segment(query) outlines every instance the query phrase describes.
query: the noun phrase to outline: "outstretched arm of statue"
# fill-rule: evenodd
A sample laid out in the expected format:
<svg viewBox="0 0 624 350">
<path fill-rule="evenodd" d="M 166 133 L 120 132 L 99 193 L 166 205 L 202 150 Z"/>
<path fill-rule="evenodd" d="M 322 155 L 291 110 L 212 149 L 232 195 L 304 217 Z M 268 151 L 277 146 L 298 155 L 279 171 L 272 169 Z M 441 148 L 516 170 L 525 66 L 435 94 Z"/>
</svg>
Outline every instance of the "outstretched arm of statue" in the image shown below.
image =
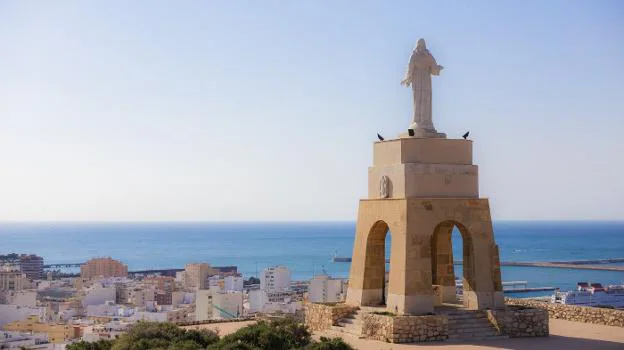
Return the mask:
<svg viewBox="0 0 624 350">
<path fill-rule="evenodd" d="M 436 76 L 440 74 L 440 72 L 443 68 L 443 66 L 439 65 L 435 65 L 431 67 L 431 74 Z"/>
<path fill-rule="evenodd" d="M 440 74 L 440 72 L 444 67 L 440 65 L 438 65 L 435 59 L 432 55 L 430 55 L 432 62 L 433 60 L 431 67 L 431 74 L 436 76 Z"/>
<path fill-rule="evenodd" d="M 401 85 L 403 85 L 407 87 L 409 87 L 411 84 L 411 78 L 410 80 L 409 76 L 407 76 L 401 81 Z"/>
<path fill-rule="evenodd" d="M 413 72 L 413 68 L 414 64 L 413 62 L 414 58 L 414 54 L 412 54 L 411 58 L 410 56 L 410 61 L 408 65 L 408 68 L 406 74 L 404 78 L 401 82 L 401 85 L 408 87 L 411 85 L 411 79 Z"/>
</svg>

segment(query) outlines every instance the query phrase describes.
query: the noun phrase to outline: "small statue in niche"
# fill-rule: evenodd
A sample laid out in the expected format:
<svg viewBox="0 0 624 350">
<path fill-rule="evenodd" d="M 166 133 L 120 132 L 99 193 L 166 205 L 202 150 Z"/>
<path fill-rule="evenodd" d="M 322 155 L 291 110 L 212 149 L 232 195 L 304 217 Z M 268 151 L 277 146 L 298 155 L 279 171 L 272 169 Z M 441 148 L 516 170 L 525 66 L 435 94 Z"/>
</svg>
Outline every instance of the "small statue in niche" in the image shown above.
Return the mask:
<svg viewBox="0 0 624 350">
<path fill-rule="evenodd" d="M 390 195 L 390 188 L 389 190 L 390 184 L 390 180 L 387 175 L 386 177 L 385 175 L 381 177 L 380 182 L 380 198 L 388 198 Z"/>
</svg>

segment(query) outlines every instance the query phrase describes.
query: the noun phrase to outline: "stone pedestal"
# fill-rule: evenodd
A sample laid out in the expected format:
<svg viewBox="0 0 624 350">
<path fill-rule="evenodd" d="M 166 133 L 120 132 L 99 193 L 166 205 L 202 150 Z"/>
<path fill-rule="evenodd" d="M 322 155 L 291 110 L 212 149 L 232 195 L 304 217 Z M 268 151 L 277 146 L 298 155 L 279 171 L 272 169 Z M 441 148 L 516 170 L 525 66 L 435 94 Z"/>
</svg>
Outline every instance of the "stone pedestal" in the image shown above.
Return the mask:
<svg viewBox="0 0 624 350">
<path fill-rule="evenodd" d="M 383 290 L 385 271 L 385 236 L 389 229 L 392 236 L 388 290 L 386 305 L 388 311 L 406 315 L 422 315 L 433 311 L 434 303 L 432 284 L 440 285 L 444 302 L 452 302 L 455 298 L 455 285 L 451 239 L 452 227 L 458 227 L 463 237 L 464 283 L 464 305 L 470 309 L 498 308 L 504 306 L 498 256 L 498 248 L 494 242 L 488 199 L 479 198 L 477 166 L 472 164 L 472 141 L 437 138 L 401 138 L 375 143 L 373 166 L 369 168 L 369 198 L 360 201 L 347 298 L 347 303 L 355 305 L 379 305 L 383 303 Z"/>
</svg>

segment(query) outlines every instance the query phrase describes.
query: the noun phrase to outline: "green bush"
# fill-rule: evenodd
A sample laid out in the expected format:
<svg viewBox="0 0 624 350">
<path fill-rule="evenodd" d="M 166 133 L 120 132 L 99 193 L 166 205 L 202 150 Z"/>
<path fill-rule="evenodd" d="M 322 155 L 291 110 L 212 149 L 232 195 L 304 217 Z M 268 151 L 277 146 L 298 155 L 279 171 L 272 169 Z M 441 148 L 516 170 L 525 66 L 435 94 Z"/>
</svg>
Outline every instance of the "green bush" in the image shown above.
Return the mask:
<svg viewBox="0 0 624 350">
<path fill-rule="evenodd" d="M 371 313 L 377 315 L 390 316 L 392 317 L 397 316 L 394 313 L 387 311 L 376 311 Z"/>
<path fill-rule="evenodd" d="M 354 349 L 340 338 L 336 338 L 330 339 L 325 337 L 321 337 L 319 342 L 312 343 L 307 346 L 304 350 L 351 350 Z"/>
<path fill-rule="evenodd" d="M 88 342 L 82 341 L 68 345 L 66 348 L 68 350 L 109 350 L 112 348 L 114 341 L 112 340 L 100 340 L 96 342 Z"/>
<path fill-rule="evenodd" d="M 340 338 L 331 339 L 322 337 L 319 342 L 312 341 L 311 334 L 305 326 L 290 319 L 269 322 L 261 321 L 243 328 L 220 339 L 215 332 L 208 330 L 186 330 L 169 323 L 139 322 L 129 328 L 128 332 L 122 335 L 117 340 L 101 340 L 97 342 L 90 343 L 82 341 L 67 346 L 66 350 L 194 350 L 198 349 L 219 350 L 287 350 L 297 349 L 306 350 L 349 350 L 353 349 Z"/>
<path fill-rule="evenodd" d="M 214 332 L 209 330 L 186 330 L 170 323 L 139 322 L 129 328 L 128 332 L 120 336 L 114 343 L 111 350 L 148 350 L 157 349 L 186 350 L 203 349 L 212 344 L 216 343 L 219 339 L 218 335 Z"/>
<path fill-rule="evenodd" d="M 251 349 L 267 349 L 276 350 L 301 349 L 311 343 L 311 335 L 305 326 L 288 320 L 280 320 L 269 322 L 262 321 L 240 329 L 236 332 L 224 337 L 217 343 L 208 349 L 239 349 L 231 346 L 241 344 L 251 345 Z"/>
</svg>

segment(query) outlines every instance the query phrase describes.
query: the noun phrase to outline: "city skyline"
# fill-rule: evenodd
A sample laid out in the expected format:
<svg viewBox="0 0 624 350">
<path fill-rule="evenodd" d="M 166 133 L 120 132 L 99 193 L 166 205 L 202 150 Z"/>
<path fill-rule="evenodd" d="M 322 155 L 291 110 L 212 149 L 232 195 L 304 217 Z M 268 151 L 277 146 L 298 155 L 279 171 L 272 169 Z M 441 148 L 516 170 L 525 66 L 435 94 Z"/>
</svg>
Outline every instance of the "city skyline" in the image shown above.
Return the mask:
<svg viewBox="0 0 624 350">
<path fill-rule="evenodd" d="M 423 37 L 444 71 L 434 79 L 433 118 L 437 129 L 456 139 L 469 129 L 479 170 L 481 197 L 490 197 L 493 220 L 623 220 L 624 209 L 617 200 L 624 196 L 624 185 L 617 176 L 624 169 L 617 155 L 624 153 L 618 134 L 624 129 L 624 66 L 624 27 L 617 16 L 624 8 L 618 1 L 581 2 L 555 1 L 544 3 L 458 3 L 398 2 L 384 6 L 376 3 L 278 3 L 248 4 L 191 2 L 174 7 L 164 2 L 107 4 L 6 2 L 0 4 L 0 40 L 3 52 L 0 56 L 0 181 L 0 221 L 355 221 L 358 200 L 365 197 L 372 145 L 378 132 L 390 139 L 405 131 L 411 116 L 411 91 L 399 85 L 417 39 Z"/>
</svg>

